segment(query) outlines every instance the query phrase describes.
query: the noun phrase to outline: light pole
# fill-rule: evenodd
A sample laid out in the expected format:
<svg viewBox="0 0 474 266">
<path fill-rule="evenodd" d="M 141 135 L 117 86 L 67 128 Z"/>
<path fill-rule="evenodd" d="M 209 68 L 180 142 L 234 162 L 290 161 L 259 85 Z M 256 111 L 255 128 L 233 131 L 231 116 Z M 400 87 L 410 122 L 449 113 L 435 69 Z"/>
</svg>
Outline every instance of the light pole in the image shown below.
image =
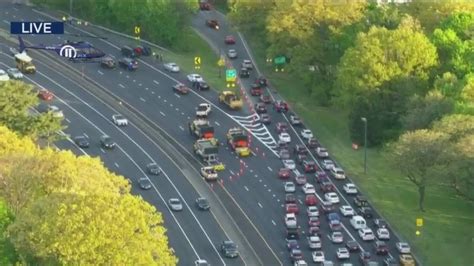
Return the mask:
<svg viewBox="0 0 474 266">
<path fill-rule="evenodd" d="M 364 122 L 364 174 L 368 173 L 367 172 L 367 121 L 366 117 L 361 117 L 362 122 Z"/>
</svg>

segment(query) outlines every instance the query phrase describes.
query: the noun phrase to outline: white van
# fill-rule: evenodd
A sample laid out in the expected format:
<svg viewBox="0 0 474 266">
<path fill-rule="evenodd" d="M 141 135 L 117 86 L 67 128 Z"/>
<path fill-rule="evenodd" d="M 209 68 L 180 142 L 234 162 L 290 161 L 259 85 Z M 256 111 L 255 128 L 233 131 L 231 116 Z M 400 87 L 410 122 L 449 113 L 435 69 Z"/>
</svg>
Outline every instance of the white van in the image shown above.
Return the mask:
<svg viewBox="0 0 474 266">
<path fill-rule="evenodd" d="M 355 230 L 363 229 L 367 228 L 367 225 L 365 220 L 362 216 L 356 215 L 355 217 L 354 215 L 350 221 L 350 222 L 352 226 Z"/>
</svg>

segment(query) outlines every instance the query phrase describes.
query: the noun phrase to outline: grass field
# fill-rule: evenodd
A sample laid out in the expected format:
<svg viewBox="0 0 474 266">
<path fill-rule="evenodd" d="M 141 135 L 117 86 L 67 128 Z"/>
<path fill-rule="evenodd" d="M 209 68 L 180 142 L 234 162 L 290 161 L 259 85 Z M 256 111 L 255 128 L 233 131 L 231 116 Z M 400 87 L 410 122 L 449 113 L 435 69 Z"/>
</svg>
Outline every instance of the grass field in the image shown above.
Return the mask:
<svg viewBox="0 0 474 266">
<path fill-rule="evenodd" d="M 352 149 L 348 131 L 346 111 L 336 108 L 317 107 L 306 93 L 300 81 L 293 78 L 288 73 L 275 72 L 269 67 L 265 66 L 264 49 L 258 40 L 247 39 L 251 47 L 256 60 L 261 69 L 271 81 L 274 87 L 290 104 L 302 118 L 306 125 L 310 127 L 323 145 L 327 147 L 333 156 L 344 168 L 349 175 L 369 198 L 373 204 L 390 223 L 395 230 L 401 234 L 402 238 L 410 242 L 415 253 L 424 265 L 460 265 L 474 265 L 473 257 L 474 225 L 474 205 L 456 197 L 449 188 L 438 185 L 434 185 L 427 189 L 426 208 L 426 213 L 418 212 L 417 204 L 418 196 L 416 187 L 396 170 L 391 167 L 385 151 L 378 149 L 368 149 L 368 172 L 364 175 L 363 162 L 363 148 L 356 151 Z M 420 235 L 416 237 L 416 218 L 424 218 L 424 223 Z"/>
<path fill-rule="evenodd" d="M 16 262 L 16 258 L 15 251 L 12 245 L 6 238 L 4 235 L 6 229 L 9 222 L 7 211 L 7 207 L 5 203 L 1 198 L 0 201 L 0 265 L 12 265 Z"/>
</svg>

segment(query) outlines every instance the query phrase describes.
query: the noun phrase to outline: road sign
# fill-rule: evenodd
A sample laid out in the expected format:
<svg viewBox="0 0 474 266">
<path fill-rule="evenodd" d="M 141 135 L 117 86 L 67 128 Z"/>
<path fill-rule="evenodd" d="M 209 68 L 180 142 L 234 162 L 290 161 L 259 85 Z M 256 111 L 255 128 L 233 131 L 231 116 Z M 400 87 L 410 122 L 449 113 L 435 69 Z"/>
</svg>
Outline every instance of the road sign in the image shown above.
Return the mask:
<svg viewBox="0 0 474 266">
<path fill-rule="evenodd" d="M 59 54 L 60 56 L 72 59 L 72 58 L 76 58 L 77 54 L 77 52 L 75 48 L 73 46 L 69 45 L 63 45 L 60 50 Z"/>
<path fill-rule="evenodd" d="M 275 57 L 274 60 L 274 64 L 279 65 L 285 64 L 286 62 L 286 57 L 284 56 L 277 56 L 279 57 Z"/>
<path fill-rule="evenodd" d="M 235 69 L 227 69 L 226 72 L 226 82 L 234 82 L 236 81 L 237 73 Z"/>
<path fill-rule="evenodd" d="M 217 63 L 217 64 L 219 67 L 223 67 L 225 64 L 225 60 L 222 58 L 220 58 Z"/>
<path fill-rule="evenodd" d="M 141 30 L 140 26 L 135 26 L 134 29 L 134 33 L 137 35 L 139 35 L 141 31 Z"/>
<path fill-rule="evenodd" d="M 416 226 L 418 227 L 422 227 L 423 225 L 423 219 L 421 218 L 417 218 L 416 221 Z"/>
<path fill-rule="evenodd" d="M 194 64 L 197 65 L 201 65 L 201 57 L 195 57 L 194 60 Z"/>
</svg>

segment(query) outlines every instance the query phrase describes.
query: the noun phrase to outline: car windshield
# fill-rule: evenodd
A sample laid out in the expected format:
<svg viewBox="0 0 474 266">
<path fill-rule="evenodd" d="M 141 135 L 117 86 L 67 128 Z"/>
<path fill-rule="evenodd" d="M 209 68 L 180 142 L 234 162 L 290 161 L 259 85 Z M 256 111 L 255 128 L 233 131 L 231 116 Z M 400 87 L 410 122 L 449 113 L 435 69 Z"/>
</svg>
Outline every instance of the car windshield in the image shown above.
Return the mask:
<svg viewBox="0 0 474 266">
<path fill-rule="evenodd" d="M 180 204 L 180 201 L 177 199 L 171 199 L 170 202 L 172 204 Z"/>
</svg>

